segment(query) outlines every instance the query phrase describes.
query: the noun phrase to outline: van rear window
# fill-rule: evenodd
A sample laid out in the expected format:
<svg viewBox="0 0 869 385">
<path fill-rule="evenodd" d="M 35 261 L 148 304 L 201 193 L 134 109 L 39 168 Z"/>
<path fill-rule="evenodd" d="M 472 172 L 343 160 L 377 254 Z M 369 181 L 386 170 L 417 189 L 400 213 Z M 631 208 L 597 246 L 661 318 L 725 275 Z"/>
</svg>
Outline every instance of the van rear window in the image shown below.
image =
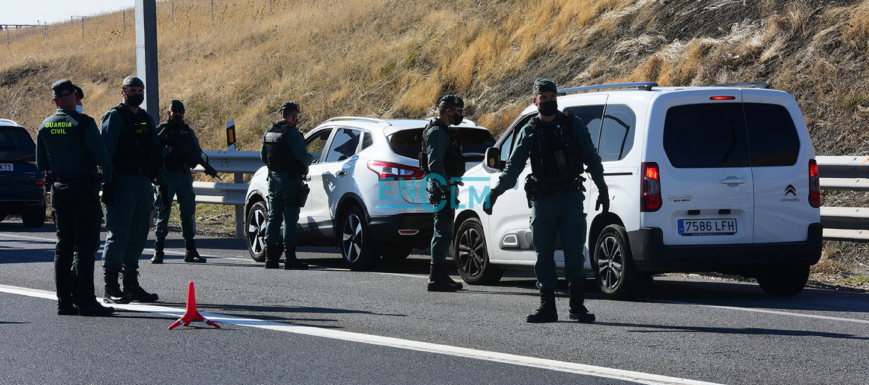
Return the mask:
<svg viewBox="0 0 869 385">
<path fill-rule="evenodd" d="M 777 166 L 787 166 L 795 164 L 799 155 L 800 143 L 794 122 L 786 108 L 780 105 L 756 103 L 713 103 L 677 106 L 670 108 L 667 113 L 664 130 L 664 148 L 672 164 L 678 168 L 764 167 Z"/>
<path fill-rule="evenodd" d="M 422 147 L 422 138 L 423 128 L 398 131 L 389 137 L 389 143 L 392 150 L 398 155 L 410 158 L 417 159 Z M 486 149 L 495 145 L 495 139 L 488 130 L 469 128 L 460 128 L 459 137 L 459 141 L 462 143 L 463 151 L 466 155 L 479 155 L 480 160 Z"/>
</svg>

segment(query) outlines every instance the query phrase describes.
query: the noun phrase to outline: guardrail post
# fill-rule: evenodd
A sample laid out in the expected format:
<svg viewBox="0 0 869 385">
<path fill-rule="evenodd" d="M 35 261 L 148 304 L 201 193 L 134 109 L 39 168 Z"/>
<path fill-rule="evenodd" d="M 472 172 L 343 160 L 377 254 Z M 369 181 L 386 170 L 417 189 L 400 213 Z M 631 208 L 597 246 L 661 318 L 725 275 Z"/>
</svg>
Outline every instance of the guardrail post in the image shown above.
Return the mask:
<svg viewBox="0 0 869 385">
<path fill-rule="evenodd" d="M 244 238 L 244 206 L 235 205 L 235 236 L 238 240 Z M 237 151 L 234 119 L 230 119 L 226 124 L 227 142 L 227 151 Z M 243 173 L 234 173 L 234 183 L 243 183 Z"/>
</svg>

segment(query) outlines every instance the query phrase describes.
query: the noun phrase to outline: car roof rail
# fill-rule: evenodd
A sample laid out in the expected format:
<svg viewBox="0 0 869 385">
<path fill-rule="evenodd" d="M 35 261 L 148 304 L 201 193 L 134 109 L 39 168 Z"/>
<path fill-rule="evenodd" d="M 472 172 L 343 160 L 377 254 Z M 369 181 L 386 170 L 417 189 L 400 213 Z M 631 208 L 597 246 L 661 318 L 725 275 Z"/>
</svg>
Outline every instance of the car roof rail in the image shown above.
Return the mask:
<svg viewBox="0 0 869 385">
<path fill-rule="evenodd" d="M 16 126 L 20 126 L 18 123 L 12 120 L 8 119 L 0 119 L 0 123 L 5 123 L 10 124 Z"/>
<path fill-rule="evenodd" d="M 726 83 L 706 85 L 703 87 L 738 87 L 742 88 L 747 87 L 752 87 L 762 89 L 771 89 L 771 84 L 765 81 L 755 81 L 753 82 L 744 82 Z"/>
<path fill-rule="evenodd" d="M 650 91 L 652 87 L 658 86 L 658 84 L 654 82 L 631 82 L 627 83 L 617 83 L 593 85 L 561 89 L 556 92 L 559 94 L 565 94 L 569 92 L 594 91 L 605 89 L 623 89 L 634 88 L 647 91 Z"/>
<path fill-rule="evenodd" d="M 334 122 L 339 121 L 363 121 L 372 122 L 389 126 L 393 125 L 391 123 L 385 120 L 376 118 L 361 117 L 347 116 L 342 116 L 340 117 L 336 117 L 328 119 L 324 123 Z"/>
</svg>

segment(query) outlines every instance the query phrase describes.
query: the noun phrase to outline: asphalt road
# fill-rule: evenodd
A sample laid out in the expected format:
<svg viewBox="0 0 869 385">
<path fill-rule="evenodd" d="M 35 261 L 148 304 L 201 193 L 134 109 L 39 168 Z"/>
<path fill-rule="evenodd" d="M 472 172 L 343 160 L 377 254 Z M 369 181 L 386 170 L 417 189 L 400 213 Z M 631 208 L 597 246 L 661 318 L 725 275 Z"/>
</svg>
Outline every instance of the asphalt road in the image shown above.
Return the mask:
<svg viewBox="0 0 869 385">
<path fill-rule="evenodd" d="M 35 232 L 7 220 L 0 225 L 0 383 L 85 383 L 119 381 L 130 383 L 192 382 L 197 383 L 417 383 L 424 384 L 601 383 L 677 383 L 682 380 L 737 384 L 866 384 L 869 373 L 869 295 L 809 288 L 793 299 L 769 297 L 753 284 L 659 276 L 638 300 L 630 302 L 605 301 L 589 285 L 587 305 L 599 321 L 587 326 L 567 321 L 567 293 L 562 289 L 558 304 L 562 322 L 540 325 L 525 324 L 524 316 L 536 308 L 538 299 L 531 271 L 511 271 L 496 286 L 472 286 L 458 293 L 426 293 L 427 261 L 423 255 L 375 267 L 376 271 L 352 272 L 344 268 L 336 249 L 302 248 L 300 257 L 312 265 L 309 271 L 266 270 L 248 257 L 244 240 L 197 238 L 200 253 L 211 258 L 203 265 L 183 264 L 183 240 L 167 240 L 167 259 L 164 265 L 150 265 L 148 248 L 140 261 L 141 286 L 160 295 L 158 307 L 130 306 L 109 319 L 55 315 L 53 272 L 54 235 L 51 223 Z M 218 331 L 201 324 L 165 330 L 184 310 L 188 281 L 195 281 L 199 310 L 222 325 Z M 101 264 L 97 262 L 97 292 L 102 294 Z"/>
</svg>

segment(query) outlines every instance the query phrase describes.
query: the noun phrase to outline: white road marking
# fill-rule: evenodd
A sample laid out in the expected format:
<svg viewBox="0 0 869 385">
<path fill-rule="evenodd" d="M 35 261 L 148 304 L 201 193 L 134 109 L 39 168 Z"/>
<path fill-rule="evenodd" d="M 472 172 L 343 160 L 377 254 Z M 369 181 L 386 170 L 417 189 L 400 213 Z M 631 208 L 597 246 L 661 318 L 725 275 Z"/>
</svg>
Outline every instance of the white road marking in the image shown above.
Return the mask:
<svg viewBox="0 0 869 385">
<path fill-rule="evenodd" d="M 730 306 L 714 305 L 697 303 L 673 301 L 657 300 L 652 300 L 648 302 L 684 305 L 698 306 L 712 308 L 741 311 L 762 313 L 780 315 L 801 317 L 837 321 L 860 323 L 869 324 L 869 320 L 865 320 L 846 318 L 835 317 L 807 314 L 795 313 L 762 309 L 744 308 Z"/>
<path fill-rule="evenodd" d="M 687 379 L 589 365 L 474 349 L 395 338 L 284 323 L 279 323 L 250 318 L 202 312 L 202 316 L 212 321 L 235 325 L 339 340 L 460 357 L 555 371 L 648 384 L 715 384 Z M 125 310 L 182 316 L 185 309 L 154 305 L 136 304 L 119 305 L 113 304 L 111 306 Z M 5 285 L 0 285 L 0 292 L 39 298 L 56 300 L 55 293 L 46 291 Z"/>
</svg>

